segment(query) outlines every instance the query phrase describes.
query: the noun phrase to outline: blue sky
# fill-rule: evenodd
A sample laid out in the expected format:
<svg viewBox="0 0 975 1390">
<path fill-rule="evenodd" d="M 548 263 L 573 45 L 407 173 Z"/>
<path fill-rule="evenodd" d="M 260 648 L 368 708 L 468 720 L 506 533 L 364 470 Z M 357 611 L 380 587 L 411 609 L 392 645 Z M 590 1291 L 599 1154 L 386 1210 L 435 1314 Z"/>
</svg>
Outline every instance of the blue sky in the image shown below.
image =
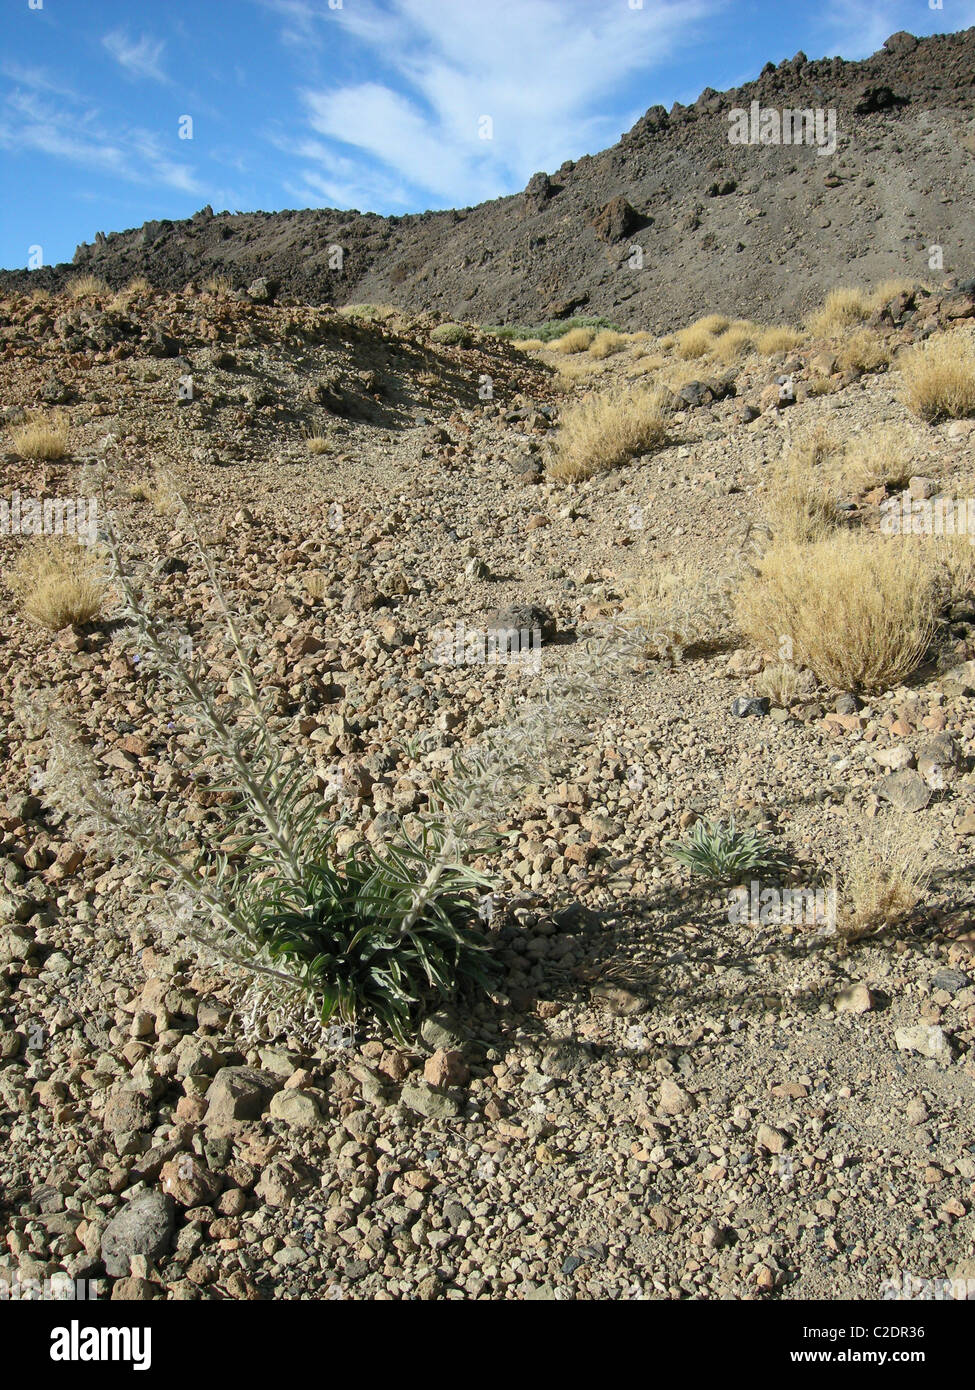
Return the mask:
<svg viewBox="0 0 975 1390">
<path fill-rule="evenodd" d="M 41 246 L 44 264 L 70 259 L 77 243 L 154 218 L 184 218 L 209 202 L 216 211 L 321 206 L 393 213 L 466 205 L 523 188 L 531 174 L 614 143 L 650 105 L 693 101 L 705 85 L 724 90 L 756 76 L 763 64 L 795 55 L 863 57 L 899 28 L 923 35 L 975 25 L 975 0 L 944 0 L 940 10 L 921 0 L 624 0 L 138 0 L 0 0 L 0 266 L 25 266 L 31 246 Z"/>
</svg>

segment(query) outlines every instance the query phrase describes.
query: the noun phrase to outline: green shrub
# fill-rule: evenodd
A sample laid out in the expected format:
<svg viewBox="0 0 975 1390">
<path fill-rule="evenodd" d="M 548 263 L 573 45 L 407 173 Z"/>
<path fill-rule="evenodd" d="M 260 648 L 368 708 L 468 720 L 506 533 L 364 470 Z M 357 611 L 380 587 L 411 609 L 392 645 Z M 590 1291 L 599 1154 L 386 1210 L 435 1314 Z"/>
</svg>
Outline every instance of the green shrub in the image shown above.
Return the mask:
<svg viewBox="0 0 975 1390">
<path fill-rule="evenodd" d="M 727 824 L 720 822 L 698 821 L 685 841 L 669 847 L 668 853 L 691 872 L 718 882 L 739 883 L 747 874 L 782 867 L 782 856 L 760 835 L 751 829 L 737 829 L 733 815 Z"/>
<path fill-rule="evenodd" d="M 455 346 L 468 346 L 471 341 L 471 333 L 464 325 L 454 322 L 448 322 L 438 326 L 431 331 L 430 338 L 432 342 Z"/>
</svg>

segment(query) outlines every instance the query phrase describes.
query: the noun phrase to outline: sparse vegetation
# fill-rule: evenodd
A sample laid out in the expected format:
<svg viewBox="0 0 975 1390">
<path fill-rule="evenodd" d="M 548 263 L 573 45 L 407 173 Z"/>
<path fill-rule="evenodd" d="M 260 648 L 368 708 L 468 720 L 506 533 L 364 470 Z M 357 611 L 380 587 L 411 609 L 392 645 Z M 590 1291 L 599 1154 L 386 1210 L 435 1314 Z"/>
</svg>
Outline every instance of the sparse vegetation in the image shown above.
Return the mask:
<svg viewBox="0 0 975 1390">
<path fill-rule="evenodd" d="M 930 879 L 930 847 L 909 816 L 894 816 L 885 822 L 882 829 L 875 824 L 859 837 L 847 853 L 837 878 L 837 932 L 846 945 L 896 929 L 907 921 L 920 903 Z"/>
<path fill-rule="evenodd" d="M 890 359 L 889 351 L 884 340 L 880 334 L 872 330 L 864 328 L 856 331 L 842 341 L 837 351 L 837 364 L 841 370 L 875 371 L 889 363 Z"/>
<path fill-rule="evenodd" d="M 56 412 L 48 416 L 30 415 L 24 423 L 11 429 L 13 449 L 22 459 L 53 460 L 66 457 L 69 451 L 69 421 L 66 412 Z"/>
<path fill-rule="evenodd" d="M 66 287 L 68 295 L 75 300 L 86 298 L 98 298 L 109 293 L 109 286 L 101 279 L 91 274 L 85 274 L 76 277 L 69 281 Z"/>
<path fill-rule="evenodd" d="M 805 334 L 799 330 L 786 326 L 774 326 L 760 330 L 757 339 L 757 349 L 764 356 L 770 356 L 780 353 L 792 352 L 803 344 L 805 340 Z"/>
<path fill-rule="evenodd" d="M 26 614 L 35 622 L 54 632 L 71 625 L 85 625 L 101 617 L 108 590 L 103 559 L 93 547 L 82 545 L 72 537 L 36 537 L 22 547 L 10 577 L 11 588 Z"/>
<path fill-rule="evenodd" d="M 814 337 L 833 337 L 861 324 L 869 318 L 872 311 L 870 296 L 862 290 L 847 287 L 833 289 L 827 295 L 823 305 L 809 316 L 807 326 Z"/>
<path fill-rule="evenodd" d="M 448 322 L 439 325 L 432 330 L 430 334 L 431 341 L 440 344 L 452 346 L 468 346 L 471 341 L 471 332 L 465 325 L 453 322 Z"/>
<path fill-rule="evenodd" d="M 809 667 L 822 682 L 842 691 L 882 691 L 904 679 L 920 666 L 934 634 L 938 612 L 936 568 L 929 555 L 918 548 L 899 544 L 896 538 L 868 537 L 842 531 L 810 545 L 786 544 L 774 546 L 758 561 L 757 573 L 744 580 L 737 597 L 737 616 L 742 631 L 763 651 L 776 652 L 783 635 L 792 639 L 795 662 Z"/>
<path fill-rule="evenodd" d="M 904 487 L 915 470 L 912 442 L 902 429 L 887 425 L 879 425 L 855 435 L 847 441 L 843 455 L 841 471 L 846 485 L 855 495 L 884 484 L 893 487 Z"/>
<path fill-rule="evenodd" d="M 735 885 L 753 874 L 782 867 L 783 858 L 764 837 L 751 828 L 738 828 L 732 816 L 727 823 L 697 820 L 685 841 L 669 846 L 668 853 L 693 874 L 707 878 L 715 883 Z"/>
<path fill-rule="evenodd" d="M 772 474 L 768 507 L 769 520 L 777 541 L 805 543 L 822 539 L 836 526 L 838 519 L 834 494 L 842 449 L 828 430 L 819 428 L 811 431 L 788 447 Z"/>
<path fill-rule="evenodd" d="M 898 358 L 902 379 L 902 393 L 904 402 L 911 411 L 930 423 L 975 415 L 975 349 L 970 338 L 957 329 L 911 348 Z"/>
<path fill-rule="evenodd" d="M 625 462 L 637 454 L 661 447 L 666 439 L 667 432 L 660 394 L 655 392 L 637 392 L 630 394 L 613 393 L 593 395 L 567 407 L 562 415 L 553 458 L 549 465 L 550 476 L 564 482 L 580 481 Z"/>
</svg>

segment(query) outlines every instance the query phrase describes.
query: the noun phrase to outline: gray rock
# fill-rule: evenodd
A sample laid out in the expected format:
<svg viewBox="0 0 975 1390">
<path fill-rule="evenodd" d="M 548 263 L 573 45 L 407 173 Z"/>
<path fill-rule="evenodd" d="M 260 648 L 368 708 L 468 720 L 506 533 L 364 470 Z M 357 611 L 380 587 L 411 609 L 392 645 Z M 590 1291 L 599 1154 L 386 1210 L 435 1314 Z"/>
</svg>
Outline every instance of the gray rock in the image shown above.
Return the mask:
<svg viewBox="0 0 975 1390">
<path fill-rule="evenodd" d="M 970 982 L 969 976 L 960 971 L 947 968 L 942 968 L 932 975 L 930 982 L 932 989 L 943 990 L 951 994 L 955 994 L 966 988 Z"/>
<path fill-rule="evenodd" d="M 931 795 L 931 790 L 917 772 L 909 769 L 905 769 L 884 778 L 876 784 L 875 790 L 877 794 L 889 801 L 896 809 L 907 812 L 918 812 L 928 805 Z"/>
<path fill-rule="evenodd" d="M 103 1119 L 104 1128 L 110 1133 L 120 1133 L 143 1130 L 151 1126 L 152 1112 L 148 1099 L 143 1093 L 128 1088 L 112 1092 L 107 1097 Z"/>
<path fill-rule="evenodd" d="M 453 1097 L 432 1088 L 423 1083 L 410 1082 L 403 1086 L 400 1096 L 400 1102 L 407 1109 L 427 1118 L 444 1119 L 457 1118 L 461 1112 L 461 1106 Z"/>
<path fill-rule="evenodd" d="M 172 1236 L 174 1221 L 174 1203 L 172 1197 L 160 1192 L 152 1192 L 136 1199 L 118 1213 L 109 1223 L 104 1232 L 101 1244 L 101 1257 L 109 1276 L 114 1278 L 129 1277 L 131 1259 L 135 1256 L 142 1256 L 152 1265 L 168 1250 Z"/>
<path fill-rule="evenodd" d="M 763 697 L 738 697 L 731 704 L 731 714 L 737 717 L 762 717 L 768 714 L 770 707 L 770 699 Z"/>
<path fill-rule="evenodd" d="M 444 1011 L 425 1018 L 420 1027 L 420 1039 L 433 1051 L 440 1049 L 448 1051 L 461 1049 L 466 1040 L 466 1036 L 453 1016 Z"/>
<path fill-rule="evenodd" d="M 264 1112 L 272 1096 L 279 1086 L 278 1080 L 264 1071 L 249 1067 L 225 1067 L 217 1073 L 207 1092 L 208 1106 L 204 1122 L 209 1126 L 256 1119 Z"/>
<path fill-rule="evenodd" d="M 323 1119 L 322 1112 L 315 1098 L 297 1089 L 286 1089 L 275 1094 L 271 1101 L 269 1113 L 272 1119 L 280 1120 L 294 1128 L 311 1128 L 321 1123 Z"/>
</svg>

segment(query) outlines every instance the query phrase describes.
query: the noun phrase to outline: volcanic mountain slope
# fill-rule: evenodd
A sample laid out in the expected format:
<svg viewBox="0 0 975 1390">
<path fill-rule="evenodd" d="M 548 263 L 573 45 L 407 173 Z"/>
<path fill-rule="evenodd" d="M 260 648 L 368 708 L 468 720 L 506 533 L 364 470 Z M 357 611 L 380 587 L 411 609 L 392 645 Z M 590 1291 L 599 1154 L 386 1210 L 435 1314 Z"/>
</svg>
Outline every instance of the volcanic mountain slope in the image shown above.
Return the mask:
<svg viewBox="0 0 975 1390">
<path fill-rule="evenodd" d="M 262 275 L 309 303 L 391 302 L 412 309 L 435 309 L 466 320 L 535 322 L 575 311 L 609 315 L 623 327 L 662 328 L 708 311 L 778 318 L 806 309 L 840 278 L 863 286 L 893 273 L 927 274 L 930 246 L 943 247 L 943 270 L 965 276 L 972 272 L 971 206 L 975 187 L 975 29 L 920 40 L 900 32 L 865 62 L 795 59 L 765 67 L 757 80 L 722 95 L 707 88 L 691 107 L 652 107 L 616 146 L 532 178 L 524 192 L 465 209 L 398 217 L 321 209 L 215 216 L 209 208 L 182 222 L 155 222 L 78 246 L 74 264 L 118 286 L 142 272 L 163 288 L 179 288 L 190 278 L 224 274 L 241 290 Z M 836 110 L 837 148 L 832 156 L 810 146 L 730 145 L 729 112 L 756 101 L 764 107 Z M 66 265 L 0 275 L 0 288 L 61 287 L 73 272 Z M 633 246 L 642 248 L 642 269 L 634 268 Z M 333 269 L 335 247 L 342 247 L 341 270 Z"/>
</svg>

